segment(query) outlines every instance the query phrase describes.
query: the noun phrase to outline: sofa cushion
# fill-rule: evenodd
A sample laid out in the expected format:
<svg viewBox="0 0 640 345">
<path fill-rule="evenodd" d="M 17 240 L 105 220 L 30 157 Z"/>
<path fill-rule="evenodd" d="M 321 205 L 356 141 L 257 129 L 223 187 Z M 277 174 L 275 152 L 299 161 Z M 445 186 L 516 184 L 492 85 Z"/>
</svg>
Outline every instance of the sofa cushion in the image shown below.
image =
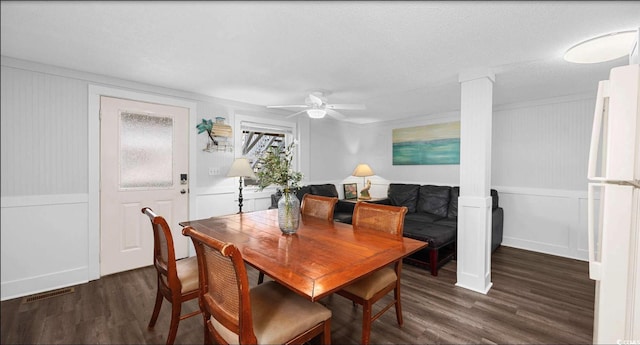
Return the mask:
<svg viewBox="0 0 640 345">
<path fill-rule="evenodd" d="M 424 185 L 419 188 L 419 197 L 417 207 L 417 212 L 423 212 L 433 214 L 440 217 L 447 217 L 447 212 L 450 199 L 450 191 L 451 187 L 447 186 Z"/>
<path fill-rule="evenodd" d="M 420 185 L 414 184 L 398 184 L 390 183 L 388 190 L 388 197 L 392 206 L 405 206 L 408 210 L 407 214 L 416 212 L 418 198 L 418 194 Z"/>
<path fill-rule="evenodd" d="M 425 241 L 429 243 L 427 249 L 437 249 L 456 240 L 457 230 L 456 228 L 439 224 L 423 222 L 405 219 L 403 234 L 403 236 L 420 240 Z"/>
<path fill-rule="evenodd" d="M 302 186 L 301 188 L 296 191 L 296 195 L 298 198 L 301 203 L 301 201 L 305 194 L 310 193 L 310 186 Z"/>
<path fill-rule="evenodd" d="M 314 195 L 317 195 L 329 197 L 338 197 L 338 193 L 336 188 L 334 184 L 322 184 L 318 185 L 310 185 L 310 193 Z"/>
<path fill-rule="evenodd" d="M 405 215 L 405 221 L 410 220 L 418 222 L 432 223 L 438 220 L 444 218 L 437 215 L 423 212 L 418 212 L 414 213 Z"/>
<path fill-rule="evenodd" d="M 338 212 L 334 212 L 333 219 L 335 221 L 343 223 L 352 224 L 352 213 Z"/>
<path fill-rule="evenodd" d="M 448 218 L 442 218 L 434 221 L 435 224 L 449 226 L 455 228 L 457 228 L 457 216 L 456 218 L 452 218 L 446 217 Z"/>
<path fill-rule="evenodd" d="M 457 187 L 452 187 L 450 191 L 450 199 L 448 207 L 447 216 L 449 218 L 457 218 L 458 214 L 458 203 L 459 191 L 459 187 L 455 186 Z"/>
</svg>

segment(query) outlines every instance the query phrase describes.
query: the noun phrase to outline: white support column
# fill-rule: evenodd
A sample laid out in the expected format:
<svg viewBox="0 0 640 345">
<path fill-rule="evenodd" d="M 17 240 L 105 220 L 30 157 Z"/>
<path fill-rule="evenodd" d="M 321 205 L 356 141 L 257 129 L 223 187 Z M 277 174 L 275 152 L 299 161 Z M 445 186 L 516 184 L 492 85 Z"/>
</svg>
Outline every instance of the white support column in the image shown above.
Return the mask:
<svg viewBox="0 0 640 345">
<path fill-rule="evenodd" d="M 460 160 L 460 196 L 458 202 L 457 274 L 457 281 L 456 285 L 467 289 L 486 294 L 492 286 L 491 279 L 491 230 L 492 226 L 491 207 L 492 202 L 490 194 L 491 178 L 492 93 L 495 76 L 489 69 L 472 71 L 460 74 L 459 79 L 461 86 L 461 137 Z"/>
</svg>

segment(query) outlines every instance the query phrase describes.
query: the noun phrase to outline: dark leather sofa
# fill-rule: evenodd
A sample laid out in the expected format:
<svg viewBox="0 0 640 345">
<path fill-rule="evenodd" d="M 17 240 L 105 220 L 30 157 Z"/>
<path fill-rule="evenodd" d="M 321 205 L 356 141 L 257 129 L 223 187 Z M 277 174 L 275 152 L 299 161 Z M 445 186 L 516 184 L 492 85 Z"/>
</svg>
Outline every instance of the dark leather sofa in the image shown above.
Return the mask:
<svg viewBox="0 0 640 345">
<path fill-rule="evenodd" d="M 388 186 L 388 198 L 374 202 L 397 206 L 406 206 L 408 210 L 405 219 L 403 234 L 404 236 L 424 241 L 429 243 L 428 247 L 404 259 L 407 263 L 429 268 L 432 275 L 437 276 L 438 269 L 456 256 L 457 224 L 459 187 L 393 183 Z M 498 204 L 498 192 L 492 188 L 491 192 L 492 202 L 492 241 L 491 250 L 493 251 L 499 247 L 502 241 L 503 233 L 503 223 L 504 211 Z"/>
<path fill-rule="evenodd" d="M 459 187 L 427 185 L 391 183 L 388 189 L 387 198 L 370 202 L 399 206 L 406 206 L 408 211 L 405 217 L 403 236 L 424 241 L 429 243 L 428 247 L 413 254 L 405 259 L 407 263 L 429 269 L 433 276 L 437 276 L 438 269 L 451 260 L 455 258 L 456 254 L 458 203 Z M 499 199 L 497 190 L 491 189 L 492 203 L 492 240 L 491 251 L 495 250 L 500 246 L 503 236 L 503 224 L 504 212 L 498 203 Z M 296 194 L 300 202 L 306 193 L 331 197 L 338 197 L 338 193 L 334 184 L 319 184 L 300 187 Z M 353 211 L 356 203 L 343 200 L 339 200 L 334 211 L 334 220 L 351 224 Z M 271 196 L 271 208 L 277 208 L 277 203 L 281 195 L 279 191 Z"/>
<path fill-rule="evenodd" d="M 331 197 L 337 197 L 339 196 L 336 188 L 334 184 L 317 184 L 304 186 L 295 192 L 300 202 L 301 202 L 304 195 L 308 193 L 316 195 Z M 337 221 L 351 224 L 353 211 L 355 203 L 342 200 L 338 200 L 334 212 L 334 220 Z M 271 204 L 270 208 L 277 208 L 277 204 L 282 194 L 279 189 L 278 192 L 271 195 Z"/>
</svg>

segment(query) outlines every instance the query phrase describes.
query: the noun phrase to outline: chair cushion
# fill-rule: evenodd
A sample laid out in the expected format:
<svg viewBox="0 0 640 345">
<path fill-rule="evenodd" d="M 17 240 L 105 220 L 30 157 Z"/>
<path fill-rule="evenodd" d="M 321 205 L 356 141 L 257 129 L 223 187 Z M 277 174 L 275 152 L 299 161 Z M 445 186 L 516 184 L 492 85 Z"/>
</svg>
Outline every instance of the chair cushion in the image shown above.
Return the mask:
<svg viewBox="0 0 640 345">
<path fill-rule="evenodd" d="M 360 279 L 344 288 L 343 290 L 367 300 L 371 298 L 375 294 L 390 284 L 395 282 L 398 279 L 394 269 L 389 267 L 385 267 L 366 277 Z"/>
<path fill-rule="evenodd" d="M 250 289 L 250 301 L 252 310 L 253 324 L 254 331 L 258 344 L 283 344 L 331 317 L 331 311 L 318 303 L 311 302 L 274 281 L 269 281 Z M 238 335 L 232 332 L 218 322 L 212 317 L 211 322 L 218 333 L 230 344 L 239 344 Z"/>
<path fill-rule="evenodd" d="M 433 214 L 442 217 L 447 217 L 448 206 L 450 199 L 450 191 L 451 187 L 447 186 L 424 185 L 420 187 L 417 208 L 417 212 L 423 212 Z"/>
<path fill-rule="evenodd" d="M 418 199 L 418 192 L 421 185 L 413 184 L 399 184 L 391 183 L 388 188 L 388 197 L 392 206 L 405 206 L 408 210 L 407 214 L 416 212 L 417 203 Z"/>
<path fill-rule="evenodd" d="M 176 261 L 176 266 L 178 278 L 180 280 L 182 287 L 181 291 L 183 294 L 190 291 L 197 290 L 199 287 L 198 266 L 197 259 L 195 256 Z"/>
</svg>

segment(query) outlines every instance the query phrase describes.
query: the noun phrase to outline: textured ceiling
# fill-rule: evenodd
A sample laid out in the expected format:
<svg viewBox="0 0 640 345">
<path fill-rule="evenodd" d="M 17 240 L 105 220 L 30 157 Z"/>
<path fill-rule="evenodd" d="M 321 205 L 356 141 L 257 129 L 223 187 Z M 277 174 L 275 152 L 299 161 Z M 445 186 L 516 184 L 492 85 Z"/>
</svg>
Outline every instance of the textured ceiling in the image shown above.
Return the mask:
<svg viewBox="0 0 640 345">
<path fill-rule="evenodd" d="M 258 105 L 302 104 L 310 89 L 332 90 L 329 103 L 365 103 L 366 111 L 343 110 L 349 121 L 360 123 L 398 119 L 458 110 L 460 101 L 459 73 L 478 68 L 490 68 L 495 72 L 494 101 L 496 105 L 554 97 L 595 92 L 598 80 L 606 79 L 610 68 L 628 63 L 626 58 L 600 64 L 580 65 L 565 62 L 562 57 L 567 48 L 582 40 L 610 32 L 637 29 L 640 25 L 640 2 L 440 2 L 328 1 L 240 2 L 20 2 L 2 1 L 1 6 L 1 55 Z"/>
</svg>

